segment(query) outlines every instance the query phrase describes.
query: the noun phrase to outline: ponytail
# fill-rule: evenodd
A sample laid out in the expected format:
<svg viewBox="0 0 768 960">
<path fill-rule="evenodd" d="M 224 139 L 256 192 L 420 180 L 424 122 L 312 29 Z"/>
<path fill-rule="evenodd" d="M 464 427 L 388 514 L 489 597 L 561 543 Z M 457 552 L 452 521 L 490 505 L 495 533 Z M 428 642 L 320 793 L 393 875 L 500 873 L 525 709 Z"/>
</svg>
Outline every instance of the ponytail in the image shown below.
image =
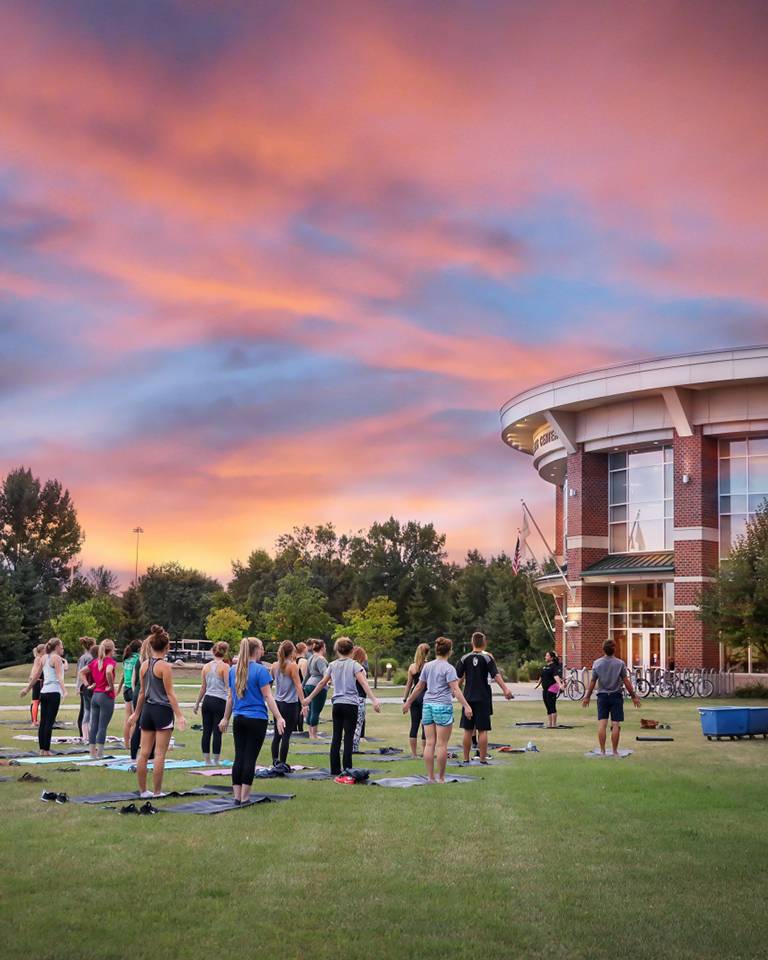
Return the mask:
<svg viewBox="0 0 768 960">
<path fill-rule="evenodd" d="M 235 691 L 238 698 L 242 698 L 245 694 L 248 679 L 249 667 L 249 663 L 252 657 L 261 646 L 261 641 L 256 638 L 244 638 L 241 642 L 238 654 L 238 659 L 235 678 Z"/>
<path fill-rule="evenodd" d="M 105 657 L 115 652 L 115 643 L 110 639 L 105 639 L 99 644 L 98 651 L 98 668 L 102 670 L 103 662 Z"/>
<path fill-rule="evenodd" d="M 278 647 L 278 668 L 279 672 L 284 673 L 286 672 L 286 662 L 291 655 L 295 652 L 295 646 L 290 640 L 286 640 Z"/>
</svg>

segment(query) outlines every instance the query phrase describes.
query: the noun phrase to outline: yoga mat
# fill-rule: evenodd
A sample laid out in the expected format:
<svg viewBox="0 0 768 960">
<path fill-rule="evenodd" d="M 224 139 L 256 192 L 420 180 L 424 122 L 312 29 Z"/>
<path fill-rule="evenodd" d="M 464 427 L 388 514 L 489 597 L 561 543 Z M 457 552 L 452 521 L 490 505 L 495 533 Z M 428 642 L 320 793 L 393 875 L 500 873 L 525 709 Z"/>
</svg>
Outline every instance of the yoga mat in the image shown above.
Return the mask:
<svg viewBox="0 0 768 960">
<path fill-rule="evenodd" d="M 51 737 L 51 744 L 64 744 L 69 743 L 82 745 L 83 741 L 80 737 L 72 736 L 67 737 Z M 13 737 L 14 740 L 21 741 L 38 741 L 37 735 L 20 734 Z M 123 739 L 119 737 L 109 735 L 106 739 L 106 743 L 123 744 Z"/>
<path fill-rule="evenodd" d="M 13 781 L 13 777 L 4 776 L 0 776 L 0 782 L 8 782 Z"/>
<path fill-rule="evenodd" d="M 87 805 L 114 802 L 126 802 L 140 799 L 140 791 L 119 791 L 85 796 L 71 797 L 70 802 Z M 205 796 L 221 796 L 222 792 L 231 793 L 230 787 L 212 787 L 206 786 L 188 790 L 164 792 L 151 800 L 155 800 L 170 797 Z"/>
<path fill-rule="evenodd" d="M 238 810 L 261 803 L 286 801 L 294 798 L 294 794 L 253 794 L 245 804 L 235 804 L 233 797 L 222 797 L 161 808 L 163 813 L 184 814 L 211 815 L 234 810 Z"/>
<path fill-rule="evenodd" d="M 20 764 L 29 765 L 37 765 L 57 763 L 62 763 L 61 755 L 46 757 L 35 756 L 18 758 L 17 762 Z M 83 754 L 67 755 L 67 760 L 72 763 L 85 762 L 92 762 L 91 754 Z"/>
<path fill-rule="evenodd" d="M 462 760 L 447 760 L 447 766 L 458 767 L 463 767 L 472 766 L 483 767 L 493 765 L 504 765 L 493 759 L 487 761 L 484 763 L 479 760 L 479 758 L 473 758 L 466 763 Z"/>
<path fill-rule="evenodd" d="M 674 737 L 659 736 L 661 737 L 649 736 L 636 736 L 636 741 L 649 742 L 674 742 Z"/>
<path fill-rule="evenodd" d="M 179 759 L 177 760 L 166 760 L 165 765 L 165 770 L 196 768 L 206 766 L 205 761 L 188 759 L 190 760 Z M 106 765 L 106 769 L 122 771 L 133 772 L 136 765 L 136 761 L 130 760 L 126 760 Z M 154 763 L 150 760 L 148 764 L 148 769 L 153 769 Z M 230 767 L 232 762 L 229 762 Z"/>
<path fill-rule="evenodd" d="M 611 753 L 602 754 L 599 750 L 594 750 L 584 754 L 584 756 L 588 758 L 611 759 L 624 758 L 630 756 L 633 752 L 632 750 L 620 749 L 618 752 L 618 757 L 616 757 Z"/>
<path fill-rule="evenodd" d="M 386 747 L 370 750 L 359 750 L 353 751 L 354 754 L 363 755 L 385 756 L 388 755 L 401 755 L 404 751 L 400 748 L 388 746 Z"/>
<path fill-rule="evenodd" d="M 536 721 L 534 722 L 516 722 L 514 726 L 521 727 L 535 727 L 544 728 L 544 721 Z"/>
<path fill-rule="evenodd" d="M 383 778 L 369 781 L 371 784 L 385 787 L 400 788 L 406 788 L 429 785 L 427 778 L 420 776 L 403 777 Z M 460 783 L 477 781 L 483 778 L 464 776 L 451 774 L 445 776 L 446 783 Z"/>
</svg>

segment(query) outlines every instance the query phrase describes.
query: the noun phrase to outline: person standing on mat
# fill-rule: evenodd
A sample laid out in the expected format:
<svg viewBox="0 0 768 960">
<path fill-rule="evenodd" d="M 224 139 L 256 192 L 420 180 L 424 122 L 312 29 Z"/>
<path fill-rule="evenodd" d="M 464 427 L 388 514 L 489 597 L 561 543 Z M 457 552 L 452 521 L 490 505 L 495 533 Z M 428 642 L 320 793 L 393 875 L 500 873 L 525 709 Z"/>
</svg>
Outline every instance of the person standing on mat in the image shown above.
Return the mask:
<svg viewBox="0 0 768 960">
<path fill-rule="evenodd" d="M 353 740 L 353 752 L 358 751 L 363 734 L 365 725 L 366 713 L 366 697 L 363 695 L 358 695 L 358 715 Z M 352 659 L 360 664 L 363 669 L 363 676 L 367 679 L 369 666 L 367 654 L 364 648 L 357 645 L 353 648 L 352 655 Z M 361 689 L 357 693 L 362 694 Z"/>
<path fill-rule="evenodd" d="M 423 666 L 427 662 L 430 651 L 429 643 L 420 643 L 416 649 L 413 663 L 409 666 L 406 685 L 403 698 L 404 704 L 408 699 L 410 693 L 419 682 Z M 411 722 L 409 740 L 412 759 L 418 759 L 417 747 L 419 731 L 420 726 L 422 743 L 426 740 L 422 719 L 423 705 L 423 693 L 410 704 L 410 716 Z"/>
<path fill-rule="evenodd" d="M 134 693 L 133 682 L 134 668 L 139 659 L 141 643 L 137 639 L 128 643 L 123 652 L 123 669 L 121 681 L 117 691 L 118 696 L 122 687 L 125 712 L 123 735 L 124 744 L 127 750 L 130 746 L 129 729 L 129 721 L 133 711 L 133 701 L 138 692 Z"/>
<path fill-rule="evenodd" d="M 131 725 L 141 722 L 141 738 L 137 769 L 137 777 L 141 799 L 161 795 L 166 755 L 175 723 L 182 732 L 185 728 L 186 722 L 173 689 L 173 668 L 166 658 L 170 644 L 170 637 L 162 627 L 156 624 L 151 627 L 149 638 L 149 658 L 142 664 L 140 674 L 140 690 L 131 720 Z M 153 757 L 153 791 L 147 790 L 147 771 L 151 754 Z"/>
<path fill-rule="evenodd" d="M 378 713 L 381 709 L 380 703 L 369 687 L 362 665 L 351 657 L 355 644 L 347 637 L 340 637 L 333 646 L 338 658 L 327 667 L 324 675 L 307 699 L 308 704 L 316 697 L 322 696 L 330 683 L 333 687 L 332 702 L 333 733 L 330 750 L 330 773 L 336 777 L 353 766 L 353 744 L 355 729 L 357 724 L 360 689 L 371 699 L 374 709 Z M 343 762 L 340 756 L 343 735 Z"/>
<path fill-rule="evenodd" d="M 305 682 L 307 670 L 307 655 L 308 649 L 307 644 L 303 642 L 296 643 L 296 654 L 295 658 L 298 666 L 302 687 Z M 303 732 L 304 728 L 304 721 L 305 715 L 303 709 L 301 709 L 297 723 L 296 732 Z M 302 701 L 304 696 L 302 689 Z"/>
<path fill-rule="evenodd" d="M 297 649 L 291 641 L 285 640 L 278 649 L 278 660 L 272 664 L 271 671 L 275 687 L 275 700 L 280 714 L 285 721 L 284 733 L 280 734 L 275 726 L 271 747 L 273 765 L 279 763 L 286 765 L 291 735 L 297 727 L 300 718 L 307 709 L 304 705 L 304 697 L 299 668 L 295 658 Z"/>
<path fill-rule="evenodd" d="M 77 661 L 76 670 L 76 687 L 80 700 L 80 704 L 77 723 L 80 738 L 83 743 L 89 742 L 90 713 L 92 696 L 91 686 L 93 681 L 88 668 L 90 664 L 97 656 L 97 644 L 94 638 L 88 637 L 81 637 L 80 642 L 83 652 Z"/>
<path fill-rule="evenodd" d="M 201 748 L 204 760 L 207 765 L 219 766 L 221 759 L 222 735 L 219 726 L 225 712 L 229 687 L 229 668 L 225 661 L 230 647 L 225 641 L 218 641 L 212 648 L 213 660 L 206 664 L 201 671 L 201 686 L 192 712 L 197 713 L 202 703 L 202 712 L 203 728 L 201 740 Z M 213 741 L 212 758 L 211 753 L 211 740 Z"/>
<path fill-rule="evenodd" d="M 149 636 L 142 642 L 138 660 L 135 662 L 132 683 L 132 688 L 135 692 L 132 704 L 135 712 L 141 687 L 141 668 L 145 662 L 149 659 L 151 648 L 149 642 Z M 130 745 L 131 759 L 136 760 L 140 749 L 141 731 L 141 719 L 140 715 L 135 723 L 131 723 L 129 717 Z M 152 754 L 150 760 L 154 759 Z"/>
<path fill-rule="evenodd" d="M 40 696 L 43 682 L 41 664 L 42 660 L 45 655 L 46 644 L 38 644 L 33 649 L 33 662 L 28 679 L 28 685 L 19 693 L 22 698 L 31 690 L 32 696 L 30 707 L 30 721 L 34 727 L 38 727 L 39 723 Z M 34 677 L 38 678 L 33 680 Z"/>
<path fill-rule="evenodd" d="M 48 641 L 41 656 L 37 658 L 27 685 L 21 692 L 22 698 L 32 689 L 37 681 L 41 679 L 40 706 L 38 732 L 38 742 L 41 755 L 50 756 L 52 733 L 61 701 L 66 695 L 64 676 L 63 644 L 60 639 L 55 637 Z"/>
<path fill-rule="evenodd" d="M 565 685 L 562 676 L 562 669 L 559 658 L 554 650 L 545 651 L 545 664 L 542 670 L 539 682 L 542 689 L 544 703 L 547 715 L 547 721 L 546 728 L 556 728 L 558 723 L 557 710 L 557 701 L 560 692 Z"/>
<path fill-rule="evenodd" d="M 491 681 L 495 681 L 507 700 L 512 699 L 512 694 L 502 678 L 494 659 L 485 649 L 487 643 L 485 635 L 480 632 L 474 632 L 471 638 L 472 650 L 461 658 L 456 669 L 457 677 L 464 682 L 464 695 L 473 710 L 470 718 L 462 715 L 460 725 L 463 731 L 463 758 L 465 763 L 469 763 L 474 731 L 476 731 L 478 751 L 481 763 L 488 760 L 488 734 L 492 727 L 491 720 L 493 709 Z"/>
<path fill-rule="evenodd" d="M 115 644 L 111 639 L 104 639 L 99 646 L 97 657 L 90 663 L 87 669 L 93 679 L 89 734 L 90 754 L 93 759 L 103 758 L 108 727 L 114 712 L 116 694 L 115 687 L 115 675 L 117 664 L 114 658 Z"/>
<path fill-rule="evenodd" d="M 450 639 L 440 636 L 435 643 L 436 659 L 423 665 L 419 681 L 411 692 L 403 707 L 403 713 L 408 713 L 414 700 L 423 693 L 424 698 L 422 719 L 426 736 L 424 755 L 428 783 L 445 783 L 445 770 L 447 762 L 447 749 L 453 726 L 453 696 L 459 701 L 468 720 L 472 720 L 472 708 L 461 691 L 456 670 L 448 661 L 453 645 Z M 437 777 L 435 777 L 435 762 L 437 762 Z"/>
<path fill-rule="evenodd" d="M 595 686 L 599 684 L 597 698 L 598 730 L 599 752 L 605 756 L 608 718 L 611 720 L 611 743 L 613 756 L 618 756 L 621 724 L 624 720 L 623 697 L 623 687 L 626 689 L 636 708 L 640 709 L 640 700 L 633 688 L 625 662 L 615 656 L 615 642 L 609 639 L 603 643 L 604 656 L 594 662 L 592 668 L 592 677 L 581 707 L 588 708 Z"/>
<path fill-rule="evenodd" d="M 277 732 L 282 736 L 285 729 L 285 722 L 279 711 L 271 690 L 271 672 L 260 662 L 264 646 L 258 638 L 244 638 L 240 646 L 236 666 L 231 667 L 229 673 L 229 692 L 224 716 L 219 726 L 221 732 L 225 733 L 231 716 L 233 716 L 233 734 L 235 754 L 232 770 L 233 793 L 236 805 L 247 802 L 251 793 L 257 759 L 266 735 L 268 716 L 271 711 Z"/>
<path fill-rule="evenodd" d="M 307 673 L 304 685 L 305 702 L 310 705 L 307 721 L 310 740 L 319 740 L 318 726 L 321 713 L 327 697 L 327 692 L 324 687 L 321 688 L 316 699 L 310 696 L 323 678 L 328 668 L 325 643 L 321 640 L 310 640 L 310 650 L 307 660 Z"/>
</svg>

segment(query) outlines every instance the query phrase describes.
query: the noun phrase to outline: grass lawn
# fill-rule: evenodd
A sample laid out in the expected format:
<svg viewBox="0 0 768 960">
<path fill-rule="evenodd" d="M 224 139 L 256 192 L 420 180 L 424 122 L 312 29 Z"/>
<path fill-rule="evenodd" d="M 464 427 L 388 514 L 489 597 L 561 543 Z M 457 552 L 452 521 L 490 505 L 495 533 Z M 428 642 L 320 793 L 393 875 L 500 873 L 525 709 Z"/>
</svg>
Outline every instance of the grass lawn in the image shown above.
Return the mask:
<svg viewBox="0 0 768 960">
<path fill-rule="evenodd" d="M 560 718 L 578 728 L 552 732 L 514 728 L 515 721 L 541 719 L 540 702 L 497 704 L 492 740 L 521 745 L 533 738 L 542 753 L 511 756 L 484 770 L 478 783 L 394 790 L 320 782 L 266 781 L 265 791 L 296 793 L 295 800 L 210 817 L 124 817 L 96 807 L 46 805 L 39 801 L 41 785 L 0 783 L 3 814 L 0 836 L 0 952 L 4 958 L 175 958 L 207 960 L 223 954 L 283 958 L 538 958 L 763 958 L 768 930 L 765 890 L 768 879 L 768 741 L 708 742 L 700 734 L 696 701 L 651 701 L 627 718 L 623 743 L 637 752 L 624 760 L 587 760 L 582 754 L 594 744 L 595 713 L 566 703 Z M 135 788 L 135 776 L 101 769 L 68 774 L 37 766 L 51 788 L 75 794 Z M 368 733 L 406 747 L 407 723 L 396 704 L 388 704 L 379 717 L 369 712 Z M 675 743 L 635 744 L 641 714 L 671 723 Z M 192 787 L 207 782 L 184 771 L 168 771 L 166 789 Z M 198 756 L 199 733 L 187 729 L 174 756 Z M 422 771 L 422 764 L 406 761 L 381 765 L 387 776 Z M 17 690 L 0 687 L 0 704 L 20 704 Z M 0 724 L 0 745 L 15 745 L 11 724 Z M 123 707 L 118 707 L 110 732 L 120 733 Z M 317 767 L 327 765 L 327 753 L 318 749 Z M 18 776 L 24 768 L 12 767 L 1 772 Z M 194 690 L 183 690 L 181 700 L 193 700 Z M 314 763 L 293 753 L 293 762 Z"/>
</svg>

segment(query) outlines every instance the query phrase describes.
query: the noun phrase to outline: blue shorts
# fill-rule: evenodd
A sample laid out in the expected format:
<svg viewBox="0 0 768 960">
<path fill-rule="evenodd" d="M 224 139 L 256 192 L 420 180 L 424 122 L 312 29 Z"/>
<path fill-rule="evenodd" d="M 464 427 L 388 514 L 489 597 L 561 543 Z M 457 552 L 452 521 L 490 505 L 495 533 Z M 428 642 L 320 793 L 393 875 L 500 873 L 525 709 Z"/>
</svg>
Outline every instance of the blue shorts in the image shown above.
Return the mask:
<svg viewBox="0 0 768 960">
<path fill-rule="evenodd" d="M 435 724 L 439 726 L 448 726 L 452 725 L 454 721 L 453 712 L 453 706 L 445 704 L 437 704 L 423 703 L 422 722 L 424 726 Z"/>
<path fill-rule="evenodd" d="M 603 694 L 598 692 L 597 699 L 597 716 L 599 721 L 609 719 L 616 724 L 624 721 L 624 706 L 623 693 L 620 691 L 610 693 Z"/>
</svg>

